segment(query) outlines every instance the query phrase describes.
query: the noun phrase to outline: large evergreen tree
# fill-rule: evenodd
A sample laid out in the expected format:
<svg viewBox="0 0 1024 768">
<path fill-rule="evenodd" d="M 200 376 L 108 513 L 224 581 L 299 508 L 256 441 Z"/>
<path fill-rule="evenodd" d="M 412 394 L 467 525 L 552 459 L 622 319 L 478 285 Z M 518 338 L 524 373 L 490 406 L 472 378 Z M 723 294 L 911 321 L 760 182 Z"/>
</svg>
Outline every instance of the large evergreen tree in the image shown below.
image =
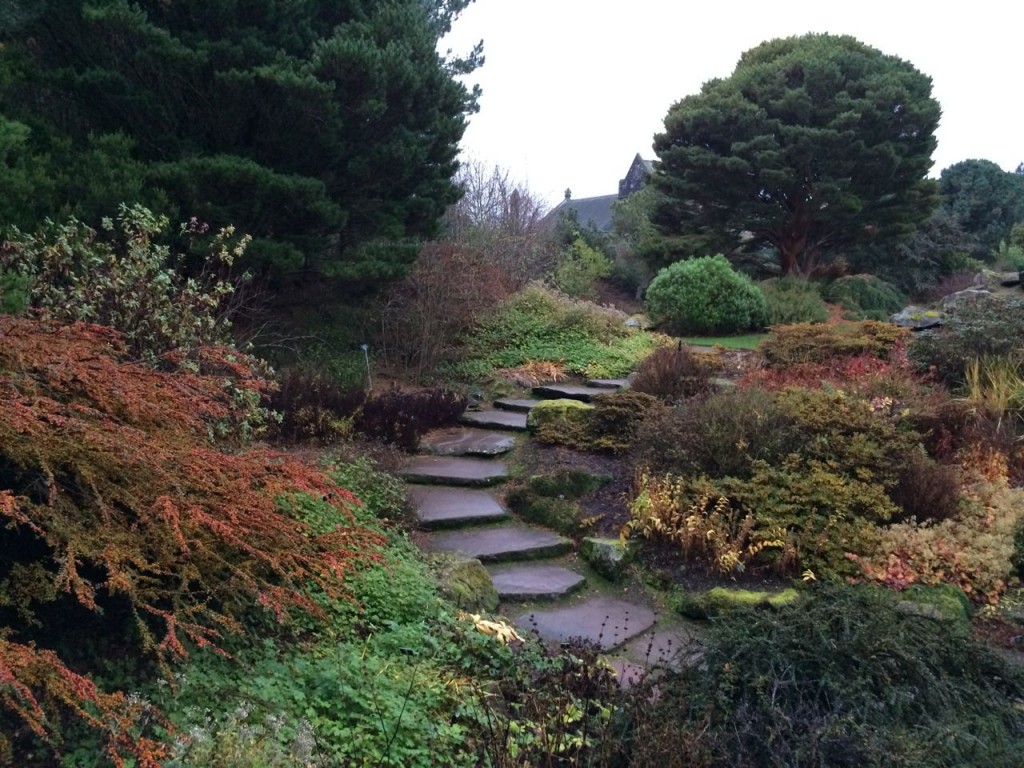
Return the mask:
<svg viewBox="0 0 1024 768">
<path fill-rule="evenodd" d="M 277 269 L 373 279 L 397 275 L 416 250 L 400 246 L 435 233 L 440 215 L 459 195 L 452 182 L 459 143 L 477 96 L 455 79 L 480 63 L 479 48 L 463 58 L 440 58 L 435 47 L 457 14 L 473 0 L 297 0 L 23 0 L 7 4 L 0 14 L 0 144 L 0 157 L 30 197 L 35 191 L 24 181 L 45 157 L 83 155 L 99 138 L 120 136 L 112 166 L 137 168 L 143 201 L 180 220 L 194 215 L 216 227 L 231 224 L 255 237 L 251 254 Z M 40 189 L 52 209 L 69 201 L 52 198 L 77 193 L 71 211 L 90 215 L 107 199 L 89 200 L 87 190 Z M 9 199 L 0 210 L 11 217 L 38 214 L 39 204 Z M 110 197 L 109 184 L 94 196 Z"/>
<path fill-rule="evenodd" d="M 931 79 L 897 57 L 886 55 L 847 36 L 813 34 L 766 42 L 744 54 L 730 78 L 708 81 L 699 92 L 673 105 L 665 120 L 665 132 L 656 135 L 654 147 L 660 160 L 652 180 L 661 197 L 653 218 L 663 237 L 647 252 L 656 266 L 691 255 L 772 245 L 777 251 L 783 273 L 809 273 L 821 259 L 859 242 L 904 236 L 929 215 L 935 204 L 935 184 L 925 178 L 930 167 L 940 109 L 931 95 Z"/>
<path fill-rule="evenodd" d="M 1002 241 L 1006 239 L 1015 223 L 1024 221 L 1024 175 L 1004 171 L 996 164 L 987 160 L 965 160 L 942 170 L 939 183 L 942 209 L 976 242 L 971 254 L 980 259 L 990 259 Z"/>
</svg>

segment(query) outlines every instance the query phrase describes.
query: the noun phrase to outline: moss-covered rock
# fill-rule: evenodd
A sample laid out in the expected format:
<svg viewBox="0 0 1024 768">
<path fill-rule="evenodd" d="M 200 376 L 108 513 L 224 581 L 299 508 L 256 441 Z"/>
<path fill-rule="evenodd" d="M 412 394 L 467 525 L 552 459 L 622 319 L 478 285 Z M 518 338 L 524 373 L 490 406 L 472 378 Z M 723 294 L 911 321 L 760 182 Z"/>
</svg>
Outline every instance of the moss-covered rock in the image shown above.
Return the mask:
<svg viewBox="0 0 1024 768">
<path fill-rule="evenodd" d="M 563 445 L 578 448 L 584 448 L 588 442 L 590 420 L 594 409 L 593 405 L 570 399 L 555 399 L 538 402 L 530 411 L 527 420 L 528 429 L 537 441 L 541 443 Z"/>
<path fill-rule="evenodd" d="M 597 490 L 613 479 L 607 475 L 594 474 L 581 469 L 572 469 L 564 468 L 551 473 L 541 474 L 532 476 L 528 481 L 529 488 L 540 495 L 555 498 L 559 497 L 576 499 L 586 494 Z"/>
<path fill-rule="evenodd" d="M 677 606 L 677 611 L 684 616 L 696 619 L 706 619 L 731 610 L 755 608 L 776 608 L 795 601 L 800 596 L 796 589 L 789 588 L 778 592 L 760 591 L 722 587 L 716 587 L 708 591 L 688 594 L 683 597 Z"/>
<path fill-rule="evenodd" d="M 436 569 L 439 591 L 459 608 L 471 612 L 496 610 L 499 600 L 497 592 L 493 584 L 490 574 L 478 559 L 446 558 L 436 561 Z"/>
<path fill-rule="evenodd" d="M 962 590 L 952 584 L 929 585 L 913 585 L 901 593 L 902 601 L 897 605 L 904 612 L 959 624 L 966 628 L 969 624 L 972 607 L 970 600 Z"/>
<path fill-rule="evenodd" d="M 546 527 L 568 536 L 573 536 L 581 532 L 585 527 L 578 502 L 568 498 L 546 496 L 538 493 L 527 486 L 520 486 L 509 489 L 505 499 L 507 508 L 525 521 Z"/>
<path fill-rule="evenodd" d="M 624 544 L 619 539 L 608 539 L 587 537 L 581 543 L 580 555 L 598 574 L 612 581 L 619 581 L 625 574 L 626 568 L 632 560 L 635 552 L 635 546 Z"/>
</svg>

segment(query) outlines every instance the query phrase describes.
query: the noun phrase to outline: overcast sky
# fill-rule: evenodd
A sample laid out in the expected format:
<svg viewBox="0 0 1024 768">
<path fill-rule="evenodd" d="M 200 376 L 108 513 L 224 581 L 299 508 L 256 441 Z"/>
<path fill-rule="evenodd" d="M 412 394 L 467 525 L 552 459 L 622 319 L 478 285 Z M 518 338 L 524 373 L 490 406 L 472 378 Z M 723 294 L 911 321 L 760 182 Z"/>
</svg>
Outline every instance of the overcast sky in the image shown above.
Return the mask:
<svg viewBox="0 0 1024 768">
<path fill-rule="evenodd" d="M 988 159 L 1011 171 L 1024 159 L 1024 52 L 1020 41 L 1024 28 L 1024 6 L 1014 2 L 986 0 L 941 4 L 903 0 L 843 2 L 832 0 L 722 0 L 698 3 L 666 0 L 478 0 L 462 14 L 441 48 L 465 51 L 482 38 L 486 63 L 465 80 L 483 87 L 479 113 L 472 116 L 462 144 L 464 157 L 506 169 L 550 205 L 557 204 L 568 186 L 575 198 L 615 193 L 636 152 L 653 160 L 652 141 L 672 103 L 698 91 L 706 80 L 730 75 L 743 52 L 768 39 L 818 32 L 849 34 L 887 54 L 899 56 L 933 79 L 933 95 L 943 107 L 932 174 L 962 159 Z"/>
</svg>

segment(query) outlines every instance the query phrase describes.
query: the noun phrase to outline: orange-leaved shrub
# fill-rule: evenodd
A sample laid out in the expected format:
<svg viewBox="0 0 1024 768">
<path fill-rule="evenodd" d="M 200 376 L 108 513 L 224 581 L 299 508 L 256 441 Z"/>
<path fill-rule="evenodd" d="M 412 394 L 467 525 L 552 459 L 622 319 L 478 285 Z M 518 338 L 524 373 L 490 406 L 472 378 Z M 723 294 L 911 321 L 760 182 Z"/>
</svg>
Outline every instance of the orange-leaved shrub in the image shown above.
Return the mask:
<svg viewBox="0 0 1024 768">
<path fill-rule="evenodd" d="M 12 749 L 21 741 L 42 737 L 55 749 L 60 737 L 60 719 L 72 709 L 109 733 L 111 756 L 129 755 L 120 703 L 90 688 L 86 678 L 72 673 L 61 661 L 78 646 L 84 626 L 118 641 L 120 653 L 150 655 L 166 673 L 170 663 L 187 655 L 189 645 L 218 646 L 226 634 L 244 631 L 246 618 L 259 606 L 283 621 L 295 611 L 317 611 L 310 589 L 344 598 L 344 576 L 376 551 L 380 536 L 356 525 L 347 508 L 357 500 L 319 471 L 262 448 L 237 452 L 216 441 L 217 425 L 231 419 L 232 403 L 223 381 L 231 375 L 235 391 L 259 393 L 266 385 L 232 349 L 204 348 L 201 357 L 212 374 L 163 372 L 132 362 L 123 336 L 109 328 L 83 323 L 62 326 L 43 320 L 2 316 L 0 324 L 0 512 L 5 525 L 0 566 L 0 748 Z M 339 526 L 319 536 L 281 510 L 278 501 L 300 491 L 335 501 Z M 158 764 L 158 749 L 136 757 L 137 764 Z M 90 658 L 75 660 L 88 668 Z"/>
</svg>

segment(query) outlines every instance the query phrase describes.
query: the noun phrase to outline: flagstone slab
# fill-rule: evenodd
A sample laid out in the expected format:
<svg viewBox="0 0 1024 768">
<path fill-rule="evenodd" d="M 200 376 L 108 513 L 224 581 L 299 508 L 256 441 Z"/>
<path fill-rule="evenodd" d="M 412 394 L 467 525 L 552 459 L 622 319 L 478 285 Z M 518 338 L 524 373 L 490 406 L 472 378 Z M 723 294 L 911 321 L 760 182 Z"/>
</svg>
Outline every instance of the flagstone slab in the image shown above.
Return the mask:
<svg viewBox="0 0 1024 768">
<path fill-rule="evenodd" d="M 615 378 L 613 379 L 591 379 L 586 382 L 588 387 L 602 389 L 617 390 L 629 387 L 630 383 L 627 378 Z"/>
<path fill-rule="evenodd" d="M 409 486 L 409 497 L 421 527 L 429 529 L 461 526 L 498 521 L 508 518 L 508 512 L 495 498 L 485 491 L 466 488 L 457 488 L 442 486 Z"/>
<path fill-rule="evenodd" d="M 551 399 L 571 399 L 586 402 L 590 402 L 595 396 L 609 394 L 609 390 L 605 388 L 569 384 L 562 385 L 556 384 L 534 386 L 532 390 L 533 394 L 540 398 Z"/>
<path fill-rule="evenodd" d="M 649 629 L 655 623 L 655 614 L 649 607 L 617 599 L 602 597 L 594 597 L 575 605 L 534 611 L 517 616 L 514 623 L 522 631 L 535 631 L 545 641 L 562 643 L 574 638 L 580 638 L 596 645 L 606 651 L 616 648 Z"/>
<path fill-rule="evenodd" d="M 550 600 L 564 597 L 585 583 L 585 577 L 574 571 L 560 566 L 535 563 L 529 563 L 520 565 L 490 569 L 492 581 L 502 601 Z"/>
<path fill-rule="evenodd" d="M 488 409 L 479 411 L 468 411 L 459 419 L 462 423 L 483 428 L 522 431 L 526 431 L 526 414 L 521 412 L 515 412 L 507 410 Z"/>
<path fill-rule="evenodd" d="M 458 486 L 487 486 L 504 481 L 508 476 L 508 468 L 504 462 L 488 459 L 465 457 L 433 456 L 419 456 L 411 459 L 399 473 L 407 481 L 416 483 L 433 484 L 444 484 Z"/>
<path fill-rule="evenodd" d="M 479 559 L 483 562 L 493 562 L 544 558 L 560 556 L 571 549 L 571 541 L 554 533 L 533 527 L 516 524 L 509 524 L 496 527 L 429 533 L 428 546 L 433 549 L 448 552 L 457 552 L 467 557 Z"/>
<path fill-rule="evenodd" d="M 494 406 L 498 409 L 524 413 L 528 413 L 538 402 L 536 399 L 524 398 L 505 398 L 494 401 Z"/>
<path fill-rule="evenodd" d="M 667 666 L 675 668 L 682 662 L 696 652 L 696 648 L 693 636 L 680 630 L 659 627 L 654 630 L 634 639 L 626 646 L 625 651 L 629 658 L 648 667 Z"/>
<path fill-rule="evenodd" d="M 431 432 L 421 440 L 420 448 L 435 455 L 454 456 L 492 456 L 504 454 L 515 446 L 515 437 L 504 433 L 472 428 L 450 428 Z"/>
</svg>

